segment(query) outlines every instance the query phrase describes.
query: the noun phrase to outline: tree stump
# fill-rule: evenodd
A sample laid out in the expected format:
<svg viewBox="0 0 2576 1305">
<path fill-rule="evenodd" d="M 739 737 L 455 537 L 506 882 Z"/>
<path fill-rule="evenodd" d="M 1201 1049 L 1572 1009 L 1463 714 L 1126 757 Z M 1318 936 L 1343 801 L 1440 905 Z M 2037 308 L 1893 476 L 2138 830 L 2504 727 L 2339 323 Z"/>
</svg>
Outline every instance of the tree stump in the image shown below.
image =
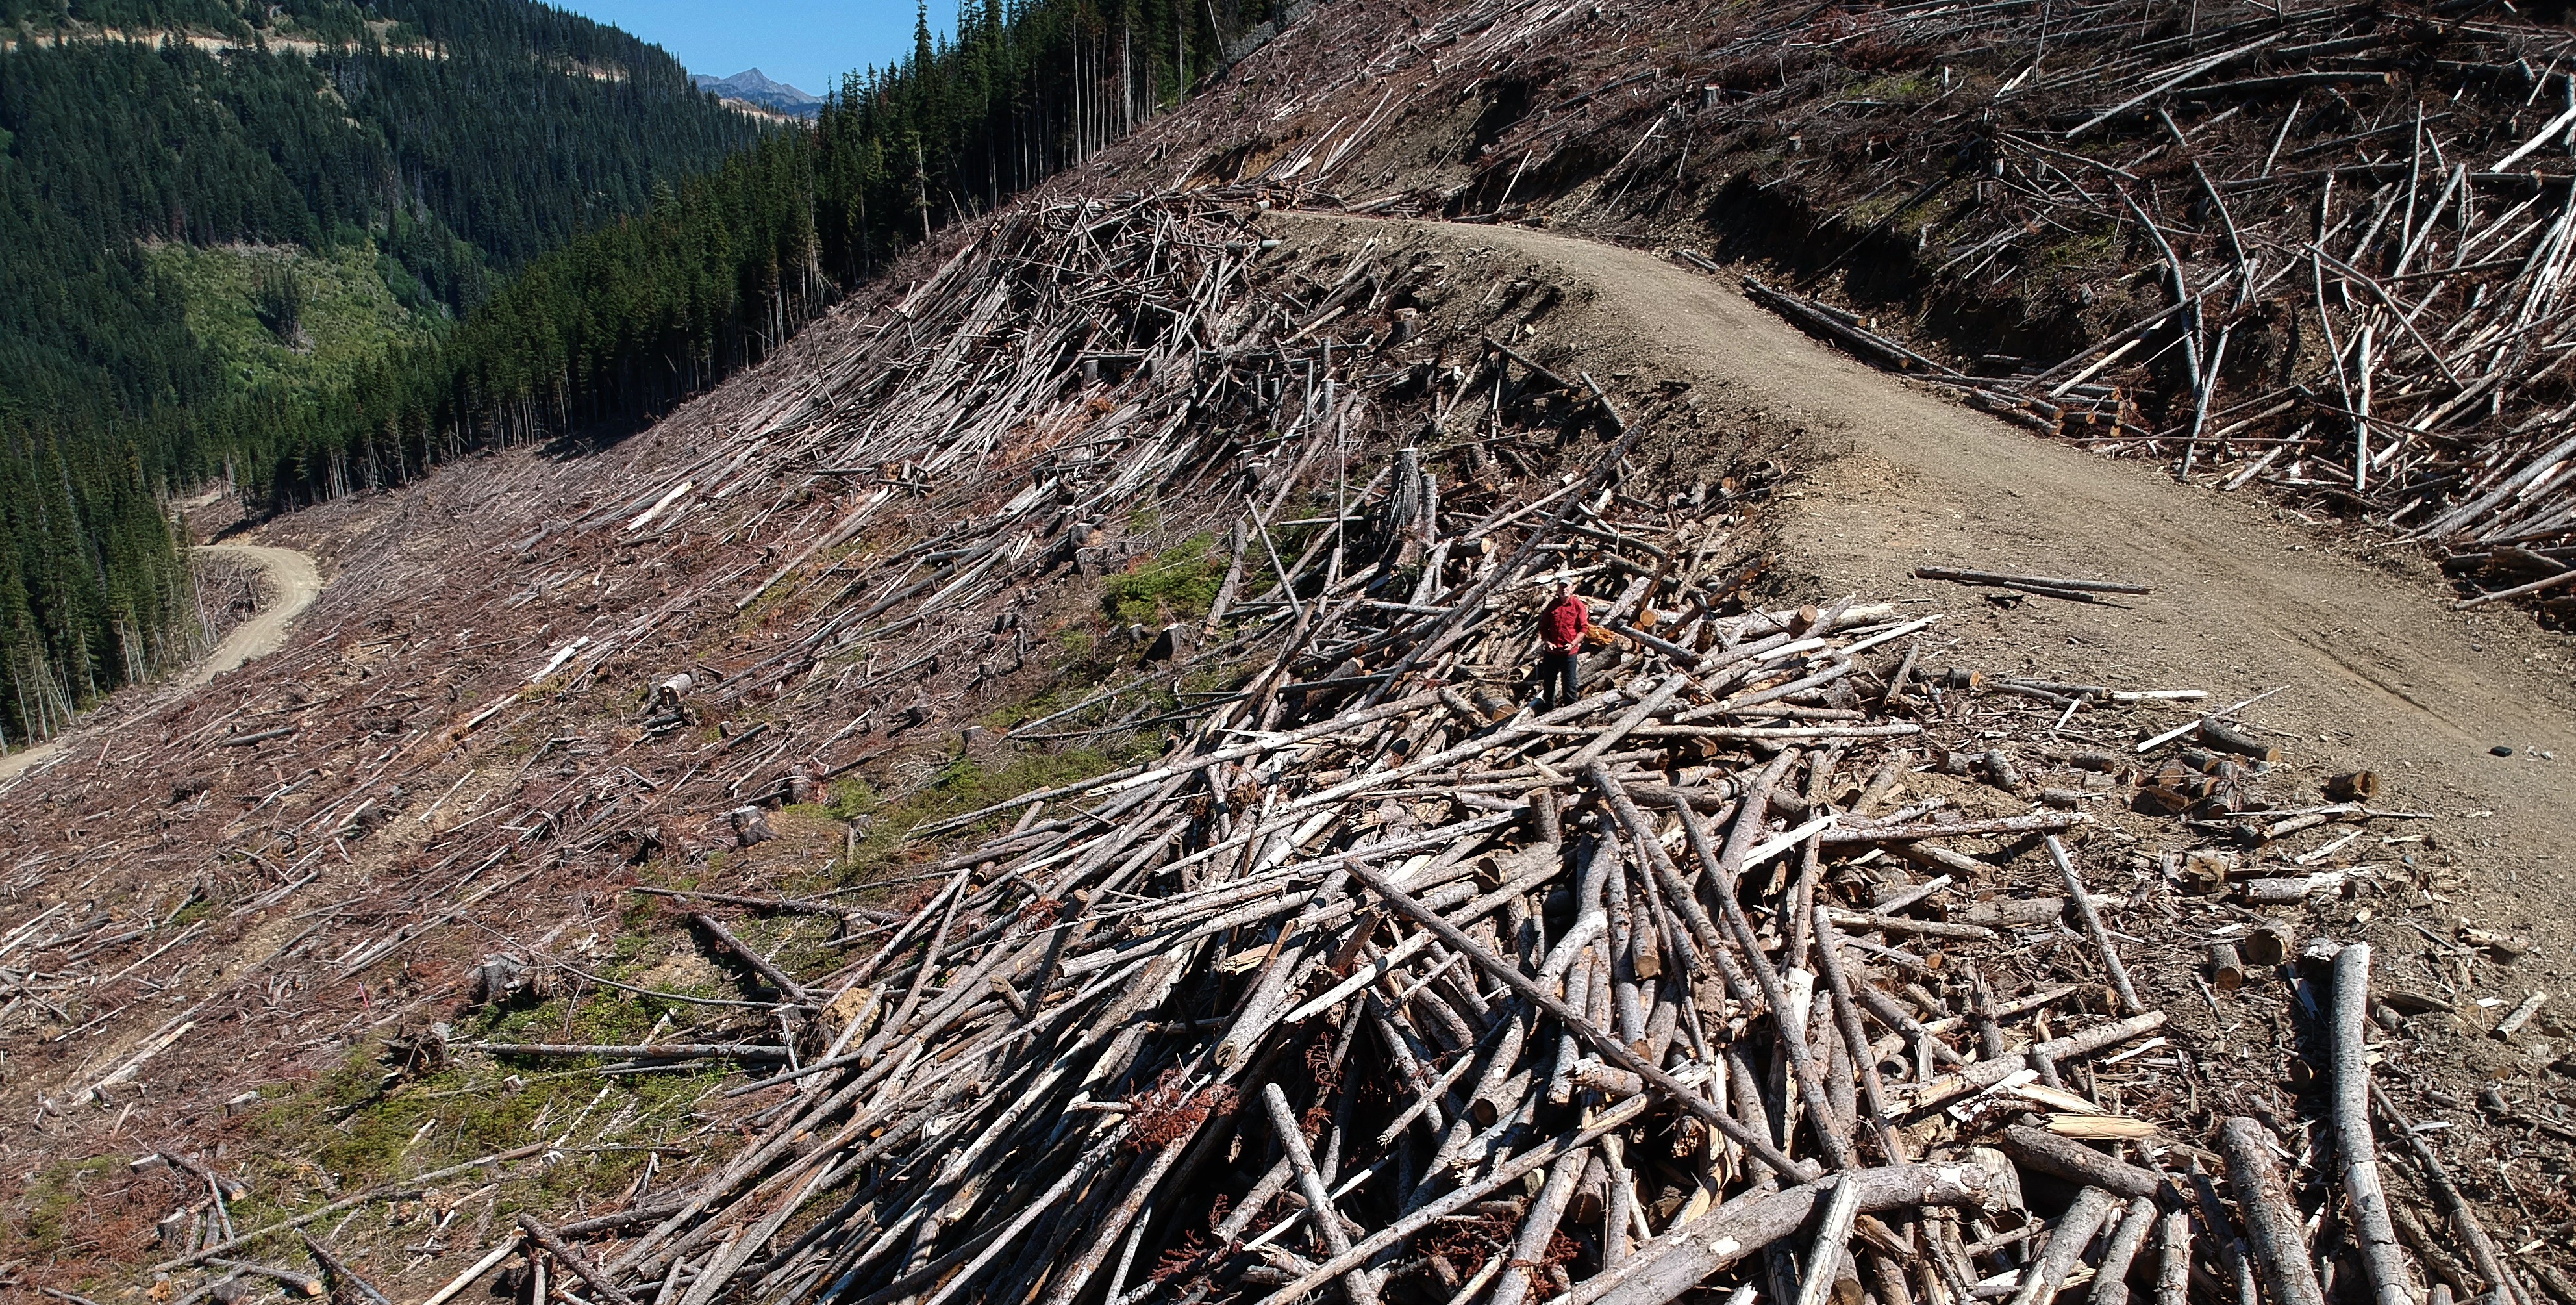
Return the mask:
<svg viewBox="0 0 2576 1305">
<path fill-rule="evenodd" d="M 735 809 L 728 814 L 738 849 L 747 849 L 759 843 L 774 839 L 778 836 L 759 807 L 746 805 Z"/>
</svg>

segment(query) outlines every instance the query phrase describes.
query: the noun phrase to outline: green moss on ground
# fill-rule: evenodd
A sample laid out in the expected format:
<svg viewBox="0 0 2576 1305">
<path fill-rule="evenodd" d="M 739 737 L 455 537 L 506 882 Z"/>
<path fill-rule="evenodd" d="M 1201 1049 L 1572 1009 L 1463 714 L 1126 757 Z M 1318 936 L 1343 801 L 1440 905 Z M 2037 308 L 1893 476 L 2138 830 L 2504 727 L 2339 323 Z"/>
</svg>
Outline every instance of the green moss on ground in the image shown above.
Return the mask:
<svg viewBox="0 0 2576 1305">
<path fill-rule="evenodd" d="M 520 1161 L 501 1173 L 473 1172 L 444 1181 L 419 1198 L 361 1210 L 359 1231 L 392 1230 L 468 1200 L 504 1222 L 518 1210 L 554 1211 L 581 1201 L 613 1200 L 632 1184 L 654 1150 L 693 1130 L 692 1107 L 728 1080 L 729 1066 L 600 1077 L 582 1060 L 493 1058 L 465 1051 L 446 1069 L 382 1090 L 387 1071 L 381 1043 L 371 1041 L 351 1049 L 337 1066 L 315 1077 L 274 1088 L 246 1125 L 254 1151 L 249 1196 L 231 1206 L 234 1224 L 246 1230 L 275 1222 L 329 1200 L 532 1143 L 556 1143 L 560 1151 L 549 1159 Z M 458 1041 L 633 1042 L 648 1034 L 666 1013 L 676 1022 L 706 1009 L 598 988 L 523 1008 L 483 1011 L 454 1030 Z M 639 934 L 620 943 L 647 944 Z"/>
<path fill-rule="evenodd" d="M 1214 601 L 1228 562 L 1213 551 L 1215 540 L 1212 534 L 1202 533 L 1156 555 L 1148 565 L 1136 571 L 1105 578 L 1101 603 L 1104 614 L 1116 624 L 1158 624 L 1204 618 Z"/>
<path fill-rule="evenodd" d="M 68 1215 L 89 1196 L 89 1189 L 96 1180 L 113 1173 L 119 1163 L 110 1156 L 77 1161 L 60 1161 L 44 1167 L 29 1185 L 26 1220 L 15 1237 L 0 1239 L 0 1249 L 13 1256 L 49 1257 L 63 1249 Z"/>
<path fill-rule="evenodd" d="M 1151 740 L 1139 739 L 1126 745 L 1025 752 L 990 764 L 968 756 L 952 759 L 930 782 L 908 795 L 888 801 L 863 781 L 846 781 L 836 786 L 829 810 L 841 820 L 868 821 L 856 852 L 834 869 L 839 884 L 852 885 L 899 874 L 904 868 L 911 829 L 976 810 L 1020 794 L 1074 783 L 1126 766 L 1156 751 Z M 1016 811 L 947 836 L 942 842 L 964 847 L 991 833 L 994 826 L 1017 818 Z"/>
</svg>

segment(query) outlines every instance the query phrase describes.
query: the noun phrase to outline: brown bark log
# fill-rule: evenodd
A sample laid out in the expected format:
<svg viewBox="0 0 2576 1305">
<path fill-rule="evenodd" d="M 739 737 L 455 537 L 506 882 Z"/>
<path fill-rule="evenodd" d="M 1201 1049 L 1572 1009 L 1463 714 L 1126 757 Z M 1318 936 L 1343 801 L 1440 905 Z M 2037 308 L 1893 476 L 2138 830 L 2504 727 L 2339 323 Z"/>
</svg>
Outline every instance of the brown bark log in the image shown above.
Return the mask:
<svg viewBox="0 0 2576 1305">
<path fill-rule="evenodd" d="M 2248 1232 L 2248 1242 L 2273 1305 L 2326 1305 L 2302 1231 L 2302 1220 L 2281 1179 L 2271 1152 L 2274 1140 L 2261 1123 L 2247 1116 L 2230 1117 L 2219 1135 L 2227 1162 L 2228 1176 Z"/>
<path fill-rule="evenodd" d="M 2159 1174 L 2103 1154 L 2079 1142 L 2035 1128 L 2017 1125 L 2004 1129 L 1997 1140 L 2000 1148 L 2023 1166 L 2129 1198 L 2154 1196 L 2164 1185 Z"/>
</svg>

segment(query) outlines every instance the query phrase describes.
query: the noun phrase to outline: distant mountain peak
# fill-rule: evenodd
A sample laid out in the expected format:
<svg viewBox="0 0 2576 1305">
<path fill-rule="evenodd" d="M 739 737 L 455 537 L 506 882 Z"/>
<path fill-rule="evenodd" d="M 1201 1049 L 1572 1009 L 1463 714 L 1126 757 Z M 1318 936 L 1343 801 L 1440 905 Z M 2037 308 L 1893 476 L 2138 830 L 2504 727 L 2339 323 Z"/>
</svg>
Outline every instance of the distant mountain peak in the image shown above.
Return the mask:
<svg viewBox="0 0 2576 1305">
<path fill-rule="evenodd" d="M 819 98 L 790 85 L 770 79 L 756 66 L 728 77 L 725 82 L 742 89 L 770 91 L 801 99 L 813 100 Z"/>
<path fill-rule="evenodd" d="M 700 74 L 692 77 L 693 84 L 700 90 L 713 92 L 724 98 L 741 100 L 772 111 L 794 116 L 811 117 L 819 111 L 823 99 L 793 86 L 773 80 L 756 67 L 722 78 Z"/>
</svg>

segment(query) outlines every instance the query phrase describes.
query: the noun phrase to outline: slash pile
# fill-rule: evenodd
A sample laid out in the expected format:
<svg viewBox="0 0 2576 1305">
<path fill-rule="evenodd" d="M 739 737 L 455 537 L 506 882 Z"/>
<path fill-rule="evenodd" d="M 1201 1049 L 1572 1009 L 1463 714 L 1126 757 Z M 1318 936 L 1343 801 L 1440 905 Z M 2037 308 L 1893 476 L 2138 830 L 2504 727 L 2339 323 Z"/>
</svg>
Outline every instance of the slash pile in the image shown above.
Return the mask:
<svg viewBox="0 0 2576 1305">
<path fill-rule="evenodd" d="M 770 979 L 811 1020 L 802 1046 L 474 1047 L 498 1055 L 727 1056 L 791 1064 L 732 1093 L 779 1093 L 754 1141 L 717 1173 L 625 1212 L 527 1235 L 596 1300 L 1093 1301 L 1303 1300 L 1669 1301 L 1696 1292 L 1803 1301 L 2043 1301 L 2089 1274 L 2106 1300 L 2152 1273 L 2161 1300 L 2221 1299 L 2233 1286 L 2191 1287 L 2195 1261 L 2291 1302 L 2321 1299 L 2264 1123 L 2230 1119 L 2219 1155 L 2191 1143 L 2190 1064 L 2171 1055 L 2121 956 L 2172 953 L 2108 931 L 2093 892 L 2104 857 L 2059 840 L 2109 828 L 2072 809 L 2107 796 L 2115 758 L 2038 739 L 2041 721 L 2188 695 L 2003 681 L 1915 667 L 1926 619 L 1855 604 L 1719 615 L 1735 567 L 1714 566 L 1699 514 L 1628 494 L 1625 439 L 1586 476 L 1458 534 L 1430 531 L 1416 577 L 1363 567 L 1304 598 L 1273 660 L 1158 759 L 955 818 L 949 828 L 1010 826 L 933 868 L 944 880 L 867 959 L 822 980 Z M 1596 593 L 1595 692 L 1547 711 L 1514 700 L 1543 583 L 1571 577 Z M 2001 733 L 2051 767 L 2040 810 L 1972 818 L 1941 798 L 1892 809 L 1914 761 L 2022 787 Z M 2343 1161 L 2371 1271 L 2408 1290 L 2383 1221 L 2366 1114 Z M 1390 562 L 1414 545 L 1406 506 L 1436 491 L 1401 457 L 1366 518 Z M 2369 949 L 2336 955 L 2338 1048 L 2358 1058 Z M 2040 849 L 2046 895 L 1953 844 Z M 562 1236 L 624 1230 L 633 1240 L 595 1257 Z M 2359 1111 L 2368 1075 L 2355 1058 L 2335 1082 Z M 2023 930 L 2077 943 L 2033 965 Z M 2262 749 L 2213 719 L 2200 737 Z M 2151 976 L 2177 991 L 2190 958 Z M 2233 1188 L 2231 1217 L 2203 1166 Z M 1965 882 L 2005 893 L 1956 901 Z"/>
</svg>

